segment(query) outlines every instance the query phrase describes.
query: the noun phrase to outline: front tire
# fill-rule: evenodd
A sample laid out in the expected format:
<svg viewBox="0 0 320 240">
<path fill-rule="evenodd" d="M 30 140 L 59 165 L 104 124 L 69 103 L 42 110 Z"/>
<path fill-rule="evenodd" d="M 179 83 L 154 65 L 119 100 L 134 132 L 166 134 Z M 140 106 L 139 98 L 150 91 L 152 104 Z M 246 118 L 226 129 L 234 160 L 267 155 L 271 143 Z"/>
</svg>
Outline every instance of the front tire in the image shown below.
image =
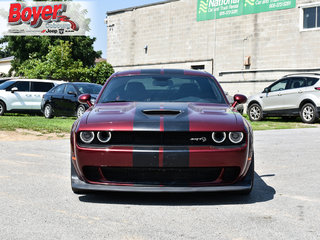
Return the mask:
<svg viewBox="0 0 320 240">
<path fill-rule="evenodd" d="M 252 121 L 258 121 L 262 120 L 263 116 L 263 112 L 261 106 L 259 104 L 255 103 L 251 105 L 250 105 L 248 109 L 249 120 L 250 119 Z"/>
<path fill-rule="evenodd" d="M 76 112 L 77 118 L 79 118 L 83 115 L 86 110 L 84 105 L 79 105 Z"/>
<path fill-rule="evenodd" d="M 6 106 L 4 102 L 0 101 L 0 116 L 4 115 L 4 114 L 6 111 Z"/>
<path fill-rule="evenodd" d="M 53 112 L 52 106 L 50 104 L 46 104 L 44 110 L 44 114 L 45 118 L 48 118 L 49 119 L 54 117 Z"/>
<path fill-rule="evenodd" d="M 318 118 L 318 113 L 315 106 L 311 103 L 307 103 L 305 104 L 304 104 L 302 108 L 301 107 L 300 116 L 301 118 L 303 123 L 311 124 L 315 122 Z"/>
</svg>

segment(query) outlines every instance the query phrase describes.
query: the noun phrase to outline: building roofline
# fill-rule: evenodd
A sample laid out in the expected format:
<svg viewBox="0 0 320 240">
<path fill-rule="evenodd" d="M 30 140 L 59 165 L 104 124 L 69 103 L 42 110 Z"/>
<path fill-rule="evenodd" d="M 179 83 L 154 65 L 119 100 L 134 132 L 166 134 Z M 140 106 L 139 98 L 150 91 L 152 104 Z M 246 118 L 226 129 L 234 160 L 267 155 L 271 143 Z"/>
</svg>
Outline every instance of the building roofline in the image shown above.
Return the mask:
<svg viewBox="0 0 320 240">
<path fill-rule="evenodd" d="M 113 15 L 126 12 L 128 11 L 132 11 L 137 9 L 142 8 L 153 6 L 164 4 L 166 4 L 172 2 L 181 1 L 179 0 L 165 0 L 167 1 L 162 1 L 148 4 L 137 6 L 127 8 L 111 11 L 106 12 L 107 16 L 109 15 Z"/>
<path fill-rule="evenodd" d="M 46 82 L 61 83 L 61 84 L 63 83 L 67 83 L 67 82 L 63 80 L 59 80 L 43 79 L 28 79 L 19 77 L 16 77 L 8 79 L 8 81 L 24 81 L 22 82 L 26 81 L 41 82 Z"/>
</svg>

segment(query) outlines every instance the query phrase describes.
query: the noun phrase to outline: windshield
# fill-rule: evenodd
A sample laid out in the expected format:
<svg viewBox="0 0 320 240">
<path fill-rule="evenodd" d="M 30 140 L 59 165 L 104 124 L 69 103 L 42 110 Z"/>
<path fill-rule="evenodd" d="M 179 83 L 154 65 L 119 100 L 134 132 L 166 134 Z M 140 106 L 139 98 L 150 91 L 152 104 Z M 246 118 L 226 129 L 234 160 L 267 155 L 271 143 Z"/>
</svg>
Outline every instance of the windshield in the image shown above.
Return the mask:
<svg viewBox="0 0 320 240">
<path fill-rule="evenodd" d="M 4 90 L 8 87 L 9 87 L 15 83 L 14 81 L 7 81 L 1 84 L 0 85 L 0 90 Z"/>
<path fill-rule="evenodd" d="M 192 102 L 215 103 L 225 104 L 226 103 L 222 93 L 216 83 L 211 79 L 207 77 L 199 76 L 179 75 L 175 76 L 171 75 L 137 75 L 133 76 L 125 76 L 112 78 L 103 92 L 99 101 L 99 103 L 126 101 L 149 102 Z"/>
<path fill-rule="evenodd" d="M 99 94 L 100 90 L 101 90 L 102 86 L 97 84 L 74 84 L 77 88 L 81 94 L 87 93 L 90 94 Z"/>
</svg>

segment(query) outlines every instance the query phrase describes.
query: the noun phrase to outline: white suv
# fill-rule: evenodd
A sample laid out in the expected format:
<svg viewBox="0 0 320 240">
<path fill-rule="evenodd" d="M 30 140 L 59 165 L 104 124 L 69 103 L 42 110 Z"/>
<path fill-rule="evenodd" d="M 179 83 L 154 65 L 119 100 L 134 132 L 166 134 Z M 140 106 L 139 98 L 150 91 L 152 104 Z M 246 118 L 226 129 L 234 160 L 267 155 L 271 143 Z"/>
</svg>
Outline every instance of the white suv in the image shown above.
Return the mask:
<svg viewBox="0 0 320 240">
<path fill-rule="evenodd" d="M 53 87 L 64 82 L 60 81 L 45 80 L 27 79 L 15 79 L 13 80 L 9 80 L 1 84 L 0 85 L 0 116 L 7 112 L 36 112 L 41 111 L 41 106 L 42 96 Z"/>
<path fill-rule="evenodd" d="M 268 116 L 295 117 L 300 116 L 302 121 L 306 123 L 313 123 L 318 120 L 320 111 L 320 74 L 311 74 L 307 73 L 305 74 L 297 74 L 287 75 L 269 86 L 261 93 L 253 96 L 248 99 L 248 107 L 247 112 L 251 121 L 258 121 Z"/>
</svg>

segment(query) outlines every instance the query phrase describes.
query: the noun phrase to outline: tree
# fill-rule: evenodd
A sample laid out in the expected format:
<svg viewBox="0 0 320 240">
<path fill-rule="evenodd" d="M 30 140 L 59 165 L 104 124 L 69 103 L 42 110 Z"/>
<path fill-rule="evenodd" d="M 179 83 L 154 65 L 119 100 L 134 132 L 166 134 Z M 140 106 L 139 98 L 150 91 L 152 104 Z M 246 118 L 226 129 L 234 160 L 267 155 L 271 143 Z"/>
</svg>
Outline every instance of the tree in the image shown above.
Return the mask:
<svg viewBox="0 0 320 240">
<path fill-rule="evenodd" d="M 73 43 L 68 41 L 64 41 L 60 40 L 58 45 L 49 45 L 49 51 L 44 57 L 40 57 L 36 54 L 30 55 L 30 58 L 22 63 L 17 70 L 17 74 L 30 78 L 50 79 L 54 79 L 72 81 L 82 81 L 93 82 L 103 84 L 105 81 L 114 71 L 112 67 L 109 63 L 105 62 L 100 63 L 95 66 L 86 66 L 79 60 L 75 61 L 72 57 L 72 47 Z"/>
<path fill-rule="evenodd" d="M 10 52 L 7 46 L 7 42 L 6 38 L 1 38 L 0 41 L 0 58 L 3 58 L 11 56 Z"/>
<path fill-rule="evenodd" d="M 75 61 L 80 60 L 83 64 L 85 66 L 89 67 L 94 65 L 95 59 L 101 57 L 102 51 L 94 51 L 93 44 L 96 39 L 88 36 L 62 36 L 57 37 L 53 36 L 7 36 L 8 44 L 8 49 L 15 58 L 15 59 L 12 63 L 12 68 L 16 71 L 24 61 L 28 60 L 31 56 L 39 59 L 47 54 L 49 50 L 49 45 L 58 45 L 61 40 L 71 42 L 72 44 L 71 58 Z"/>
<path fill-rule="evenodd" d="M 105 77 L 108 76 L 108 77 L 111 76 L 114 72 L 114 70 L 110 63 L 104 62 L 99 62 L 101 63 L 97 63 L 95 67 L 90 70 L 93 72 L 93 76 L 92 76 L 96 83 L 100 84 L 104 84 L 107 78 Z"/>
</svg>

